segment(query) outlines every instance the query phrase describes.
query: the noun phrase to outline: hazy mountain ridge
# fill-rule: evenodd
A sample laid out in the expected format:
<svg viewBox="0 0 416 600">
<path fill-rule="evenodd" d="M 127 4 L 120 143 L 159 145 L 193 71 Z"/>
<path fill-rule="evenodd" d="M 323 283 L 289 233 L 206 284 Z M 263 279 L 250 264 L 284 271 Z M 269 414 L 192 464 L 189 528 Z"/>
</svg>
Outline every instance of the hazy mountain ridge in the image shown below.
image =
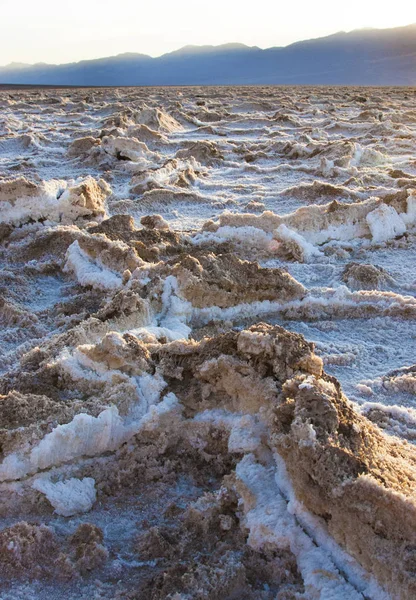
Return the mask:
<svg viewBox="0 0 416 600">
<path fill-rule="evenodd" d="M 51 65 L 43 63 L 28 65 L 14 63 L 0 68 L 0 83 L 71 85 L 153 85 L 290 84 L 412 85 L 416 85 L 416 24 L 390 29 L 360 29 L 348 33 L 340 32 L 325 37 L 297 42 L 285 47 L 276 47 L 263 50 L 255 46 L 251 47 L 240 44 L 226 44 L 219 46 L 187 46 L 156 58 L 143 54 L 126 53 L 115 56 L 60 65 Z"/>
</svg>

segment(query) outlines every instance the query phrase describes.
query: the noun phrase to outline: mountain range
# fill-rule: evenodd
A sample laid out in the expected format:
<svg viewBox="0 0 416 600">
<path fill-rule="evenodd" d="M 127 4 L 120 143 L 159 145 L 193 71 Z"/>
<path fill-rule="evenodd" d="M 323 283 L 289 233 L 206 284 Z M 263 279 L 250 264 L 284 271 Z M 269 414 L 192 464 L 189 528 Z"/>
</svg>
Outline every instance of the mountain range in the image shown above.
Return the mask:
<svg viewBox="0 0 416 600">
<path fill-rule="evenodd" d="M 58 65 L 41 63 L 32 65 L 13 63 L 0 68 L 0 84 L 99 86 L 201 85 L 292 84 L 341 85 L 416 85 L 416 23 L 408 26 L 386 29 L 362 29 L 349 32 L 340 32 L 324 37 L 294 43 L 288 46 L 262 49 L 241 44 L 227 44 L 219 46 L 187 46 L 176 51 L 154 58 L 144 54 L 128 53 L 110 57 Z"/>
</svg>

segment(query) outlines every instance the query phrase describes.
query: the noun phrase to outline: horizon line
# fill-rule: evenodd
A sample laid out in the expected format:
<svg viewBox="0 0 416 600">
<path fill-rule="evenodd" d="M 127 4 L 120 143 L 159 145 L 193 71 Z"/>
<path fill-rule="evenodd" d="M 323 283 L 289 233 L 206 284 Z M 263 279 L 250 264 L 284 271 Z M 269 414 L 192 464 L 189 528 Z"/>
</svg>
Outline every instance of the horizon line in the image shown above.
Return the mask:
<svg viewBox="0 0 416 600">
<path fill-rule="evenodd" d="M 8 67 L 19 66 L 22 68 L 27 67 L 33 67 L 42 65 L 47 66 L 62 66 L 107 59 L 125 56 L 142 56 L 153 60 L 167 56 L 188 48 L 220 48 L 229 46 L 240 47 L 251 49 L 267 50 L 285 48 L 304 42 L 328 38 L 336 35 L 364 31 L 386 31 L 394 29 L 401 29 L 409 27 L 416 26 L 416 21 L 402 26 L 390 27 L 364 27 L 347 30 L 341 30 L 322 36 L 301 39 L 282 46 L 269 46 L 264 48 L 255 45 L 250 46 L 241 42 L 226 42 L 222 44 L 203 44 L 199 45 L 195 44 L 186 44 L 174 50 L 154 56 L 140 52 L 134 52 L 128 51 L 113 55 L 82 59 L 77 61 L 72 61 L 60 63 L 50 63 L 42 61 L 34 63 L 26 63 L 18 61 L 13 61 L 4 65 L 0 65 L 0 69 L 4 69 Z"/>
</svg>

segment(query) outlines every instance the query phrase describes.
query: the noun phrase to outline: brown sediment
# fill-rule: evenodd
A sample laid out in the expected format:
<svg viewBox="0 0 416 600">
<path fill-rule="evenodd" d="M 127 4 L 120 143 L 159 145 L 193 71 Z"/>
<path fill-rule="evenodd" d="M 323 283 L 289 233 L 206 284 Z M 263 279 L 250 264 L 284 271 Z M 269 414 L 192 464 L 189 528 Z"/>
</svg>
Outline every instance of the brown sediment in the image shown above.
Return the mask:
<svg viewBox="0 0 416 600">
<path fill-rule="evenodd" d="M 73 242 L 80 239 L 85 236 L 85 232 L 77 227 L 71 226 L 61 226 L 63 225 L 52 228 L 43 228 L 36 232 L 31 236 L 27 236 L 27 238 L 16 250 L 15 254 L 18 259 L 24 261 L 30 261 L 44 259 L 46 258 L 57 263 L 61 266 L 64 260 L 67 249 Z"/>
<path fill-rule="evenodd" d="M 184 468 L 198 480 L 209 472 L 221 477 L 232 473 L 235 460 L 227 449 L 228 435 L 223 426 L 191 420 L 196 414 L 212 409 L 225 409 L 234 413 L 257 415 L 261 410 L 271 430 L 271 438 L 262 442 L 277 450 L 284 459 L 297 496 L 312 513 L 325 519 L 331 535 L 397 598 L 410 599 L 414 593 L 414 579 L 410 564 L 414 542 L 416 511 L 414 500 L 416 481 L 416 461 L 413 449 L 397 439 L 387 437 L 366 418 L 358 414 L 342 393 L 337 381 L 323 373 L 322 362 L 302 336 L 288 332 L 281 327 L 259 324 L 241 332 L 234 331 L 198 341 L 181 341 L 147 347 L 132 337 L 124 336 L 124 346 L 113 342 L 110 334 L 99 346 L 84 349 L 90 358 L 111 368 L 137 372 L 142 360 L 145 370 L 153 362 L 183 406 L 183 418 L 173 418 L 140 435 L 127 446 L 121 448 L 103 471 L 98 464 L 78 473 L 93 475 L 102 491 L 132 482 L 132 477 L 148 480 L 154 477 L 168 482 Z M 283 561 L 291 559 L 289 555 L 269 548 L 262 558 L 246 546 L 244 532 L 239 528 L 236 508 L 223 508 L 221 493 L 210 502 L 203 500 L 202 519 L 197 508 L 185 513 L 183 527 L 178 520 L 166 529 L 156 527 L 141 535 L 137 552 L 144 559 L 160 558 L 169 575 L 170 586 L 181 591 L 192 591 L 194 585 L 207 585 L 215 579 L 215 594 L 220 594 L 225 589 L 215 575 L 220 541 L 240 549 L 241 553 L 235 567 L 245 575 L 232 582 L 234 586 L 247 586 L 247 568 L 251 561 L 261 561 L 269 574 Z M 201 540 L 212 549 L 205 574 L 200 573 L 195 581 L 177 577 L 178 556 L 182 556 L 182 574 L 193 568 L 191 558 Z M 77 550 L 75 563 L 80 572 L 104 563 L 107 553 L 94 533 L 90 548 Z M 17 416 L 11 418 L 27 419 L 28 399 L 15 394 Z M 39 398 L 40 408 L 50 414 L 51 399 Z M 300 585 L 293 565 L 290 583 Z M 166 589 L 163 585 L 155 598 L 163 598 Z M 289 581 L 279 576 L 279 589 Z M 153 595 L 159 587 L 152 578 L 152 591 Z M 43 569 L 42 564 L 29 568 Z M 199 534 L 193 538 L 194 526 Z M 199 436 L 200 444 L 193 444 Z"/>
<path fill-rule="evenodd" d="M 348 263 L 344 269 L 342 276 L 344 282 L 353 287 L 360 289 L 379 289 L 385 285 L 393 281 L 390 275 L 383 269 L 374 265 L 357 263 L 353 262 L 354 263 Z"/>
<path fill-rule="evenodd" d="M 269 407 L 275 402 L 282 383 L 296 372 L 306 370 L 307 372 L 320 374 L 322 370 L 322 361 L 312 353 L 313 346 L 305 342 L 302 336 L 290 333 L 279 327 L 272 327 L 265 324 L 259 324 L 241 332 L 232 331 L 196 342 L 173 342 L 160 348 L 157 352 L 160 372 L 171 382 L 172 388 L 186 407 L 193 411 L 216 407 L 220 407 L 247 412 L 257 412 L 261 406 Z"/>
<path fill-rule="evenodd" d="M 140 124 L 136 125 L 133 125 L 128 128 L 127 133 L 130 137 L 133 137 L 146 144 L 147 145 L 152 144 L 159 145 L 164 143 L 168 143 L 168 139 L 161 133 L 151 128 L 145 124 Z"/>
<path fill-rule="evenodd" d="M 52 578 L 62 581 L 78 578 L 79 574 L 84 575 L 93 570 L 101 568 L 108 558 L 108 553 L 103 543 L 103 532 L 97 527 L 87 523 L 80 525 L 76 531 L 69 540 L 62 543 L 55 534 L 52 529 L 44 525 L 32 525 L 23 521 L 0 532 L 0 571 L 5 576 L 13 578 L 33 579 Z"/>
<path fill-rule="evenodd" d="M 185 248 L 190 246 L 189 242 L 182 236 L 178 233 L 169 229 L 167 225 L 163 224 L 158 215 L 149 215 L 141 218 L 141 222 L 144 228 L 136 228 L 133 219 L 130 215 L 116 215 L 104 221 L 99 225 L 91 227 L 88 231 L 94 234 L 102 233 L 111 240 L 119 240 L 124 242 L 133 248 L 142 259 L 147 262 L 157 262 L 160 256 L 174 254 L 183 252 Z"/>
<path fill-rule="evenodd" d="M 111 241 L 104 235 L 97 235 L 99 236 L 84 237 L 78 240 L 79 246 L 84 253 L 93 260 L 99 260 L 104 265 L 117 272 L 123 273 L 127 269 L 131 271 L 137 267 L 143 265 L 143 260 L 139 258 L 134 248 L 129 247 L 124 243 L 116 241 Z"/>
<path fill-rule="evenodd" d="M 324 518 L 332 536 L 389 590 L 393 597 L 411 599 L 416 592 L 414 567 L 412 561 L 416 536 L 416 458 L 413 448 L 396 439 L 383 435 L 379 429 L 356 412 L 341 392 L 338 382 L 330 378 L 314 379 L 311 383 L 303 376 L 292 379 L 283 386 L 282 403 L 275 411 L 272 439 L 278 451 L 283 457 L 297 496 L 311 512 Z"/>
<path fill-rule="evenodd" d="M 223 160 L 224 158 L 215 142 L 203 141 L 193 143 L 189 143 L 187 147 L 180 150 L 176 153 L 176 158 L 185 159 L 193 158 L 199 163 L 207 165 L 211 165 L 217 161 Z"/>
<path fill-rule="evenodd" d="M 38 196 L 40 192 L 40 187 L 35 183 L 23 177 L 15 179 L 5 180 L 0 182 L 0 202 L 8 202 L 13 204 L 18 198 L 25 198 Z"/>
<path fill-rule="evenodd" d="M 155 189 L 144 192 L 140 201 L 143 207 L 160 206 L 164 206 L 178 202 L 178 203 L 182 203 L 182 202 L 190 204 L 206 203 L 210 201 L 203 196 L 196 192 L 174 191 L 163 189 Z"/>
<path fill-rule="evenodd" d="M 302 199 L 312 203 L 322 198 L 325 202 L 329 198 L 355 198 L 360 197 L 350 189 L 344 186 L 336 185 L 321 181 L 315 181 L 311 183 L 300 184 L 286 189 L 281 192 L 281 195 L 287 195 Z"/>
<path fill-rule="evenodd" d="M 58 553 L 59 547 L 55 536 L 52 530 L 48 527 L 44 525 L 31 525 L 25 522 L 20 522 L 8 528 L 4 529 L 0 532 L 0 569 L 7 577 L 24 577 L 37 578 L 56 575 L 56 565 L 52 557 Z"/>
<path fill-rule="evenodd" d="M 79 157 L 83 155 L 88 154 L 90 150 L 97 146 L 99 146 L 101 142 L 100 139 L 91 136 L 87 136 L 87 137 L 75 139 L 70 145 L 68 149 L 68 156 L 73 157 Z"/>
<path fill-rule="evenodd" d="M 103 544 L 104 538 L 103 532 L 98 526 L 88 523 L 81 524 L 70 538 L 70 545 L 72 546 L 70 554 L 75 569 L 82 575 L 88 574 L 90 572 L 103 566 L 109 557 L 109 553 Z"/>
<path fill-rule="evenodd" d="M 151 528 L 137 539 L 138 556 L 146 560 L 158 560 L 158 567 L 153 577 L 144 583 L 134 597 L 141 600 L 147 597 L 153 600 L 160 600 L 170 595 L 181 597 L 185 594 L 195 598 L 208 598 L 212 600 L 233 597 L 250 600 L 266 597 L 262 593 L 265 587 L 270 594 L 278 592 L 278 598 L 289 600 L 304 590 L 293 553 L 270 547 L 261 552 L 251 549 L 246 543 L 246 533 L 241 529 L 237 515 L 238 509 L 238 497 L 229 485 L 217 493 L 207 493 L 185 510 L 172 506 L 170 510 L 175 510 L 175 521 L 164 526 Z"/>
<path fill-rule="evenodd" d="M 239 304 L 266 300 L 284 302 L 302 298 L 306 292 L 305 288 L 295 280 L 284 270 L 261 268 L 256 262 L 242 261 L 233 254 L 205 255 L 201 254 L 196 257 L 186 256 L 173 266 L 171 271 L 177 278 L 182 295 L 196 307 L 217 306 L 224 308 Z"/>
</svg>

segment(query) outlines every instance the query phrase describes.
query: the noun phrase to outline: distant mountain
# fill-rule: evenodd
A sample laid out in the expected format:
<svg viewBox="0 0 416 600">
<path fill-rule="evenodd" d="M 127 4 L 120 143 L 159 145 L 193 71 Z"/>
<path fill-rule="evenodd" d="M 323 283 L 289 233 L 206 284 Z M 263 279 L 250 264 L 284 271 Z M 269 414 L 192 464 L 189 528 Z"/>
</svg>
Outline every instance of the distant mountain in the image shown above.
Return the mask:
<svg viewBox="0 0 416 600">
<path fill-rule="evenodd" d="M 29 65 L 13 63 L 0 69 L 0 84 L 23 84 L 106 86 L 263 84 L 416 85 L 416 24 L 390 29 L 363 29 L 350 32 L 339 32 L 329 36 L 295 43 L 285 47 L 277 47 L 264 50 L 239 44 L 227 44 L 219 46 L 188 46 L 156 58 L 141 54 L 128 53 L 106 58 L 59 65 L 41 64 Z"/>
</svg>

